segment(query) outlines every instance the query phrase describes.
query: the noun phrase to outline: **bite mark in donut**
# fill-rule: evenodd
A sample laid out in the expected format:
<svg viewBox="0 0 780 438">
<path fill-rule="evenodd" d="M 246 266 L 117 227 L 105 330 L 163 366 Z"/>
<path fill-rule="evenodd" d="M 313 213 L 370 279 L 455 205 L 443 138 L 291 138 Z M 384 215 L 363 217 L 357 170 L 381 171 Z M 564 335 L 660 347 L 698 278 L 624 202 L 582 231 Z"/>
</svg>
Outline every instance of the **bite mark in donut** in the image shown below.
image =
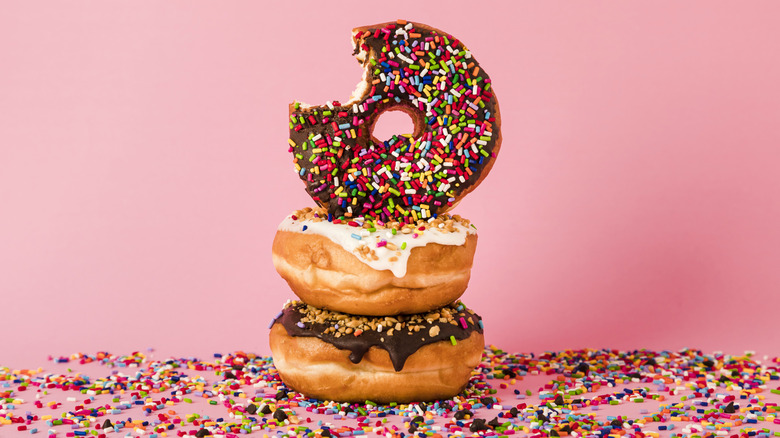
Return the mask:
<svg viewBox="0 0 780 438">
<path fill-rule="evenodd" d="M 295 168 L 313 199 L 336 217 L 370 217 L 388 221 L 394 220 L 407 223 L 435 216 L 448 210 L 478 185 L 490 170 L 501 144 L 499 107 L 489 77 L 461 42 L 447 33 L 425 25 L 400 21 L 353 29 L 356 57 L 365 69 L 363 81 L 347 104 L 336 102 L 321 106 L 308 106 L 296 102 L 290 105 L 290 150 L 294 155 Z M 382 143 L 373 136 L 373 128 L 380 114 L 388 110 L 399 110 L 411 115 L 415 127 L 413 135 L 396 136 Z"/>
</svg>

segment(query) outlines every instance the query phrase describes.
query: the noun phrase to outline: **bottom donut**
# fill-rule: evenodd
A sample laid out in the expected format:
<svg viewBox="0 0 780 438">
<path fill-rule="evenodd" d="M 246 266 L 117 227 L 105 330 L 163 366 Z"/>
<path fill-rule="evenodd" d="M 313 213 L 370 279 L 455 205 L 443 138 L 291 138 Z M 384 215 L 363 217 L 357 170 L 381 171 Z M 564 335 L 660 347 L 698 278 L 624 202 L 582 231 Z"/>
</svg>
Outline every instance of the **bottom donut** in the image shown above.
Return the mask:
<svg viewBox="0 0 780 438">
<path fill-rule="evenodd" d="M 293 389 L 311 398 L 349 402 L 372 400 L 379 403 L 423 401 L 451 398 L 464 390 L 475 367 L 479 365 L 484 347 L 481 318 L 459 302 L 425 314 L 402 315 L 391 317 L 373 317 L 352 315 L 324 310 L 296 301 L 288 303 L 273 323 L 270 334 L 270 342 L 274 363 L 284 383 Z"/>
</svg>

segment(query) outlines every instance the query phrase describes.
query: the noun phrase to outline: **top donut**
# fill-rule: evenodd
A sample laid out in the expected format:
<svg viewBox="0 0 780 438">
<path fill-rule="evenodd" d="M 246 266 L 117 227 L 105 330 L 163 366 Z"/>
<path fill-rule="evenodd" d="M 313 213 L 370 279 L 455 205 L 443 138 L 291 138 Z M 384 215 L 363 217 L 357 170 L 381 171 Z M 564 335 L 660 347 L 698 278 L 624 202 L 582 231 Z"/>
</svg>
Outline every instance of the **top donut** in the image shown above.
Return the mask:
<svg viewBox="0 0 780 438">
<path fill-rule="evenodd" d="M 447 33 L 427 25 L 398 21 L 353 29 L 354 56 L 365 67 L 363 79 L 348 102 L 313 106 L 295 102 L 290 105 L 290 150 L 294 155 L 295 168 L 312 198 L 335 218 L 368 217 L 387 222 L 396 221 L 407 223 L 436 216 L 450 209 L 482 181 L 491 168 L 501 145 L 500 112 L 490 78 L 462 42 Z M 372 135 L 378 117 L 385 111 L 403 111 L 411 116 L 415 127 L 412 134 L 396 135 L 383 143 Z"/>
</svg>

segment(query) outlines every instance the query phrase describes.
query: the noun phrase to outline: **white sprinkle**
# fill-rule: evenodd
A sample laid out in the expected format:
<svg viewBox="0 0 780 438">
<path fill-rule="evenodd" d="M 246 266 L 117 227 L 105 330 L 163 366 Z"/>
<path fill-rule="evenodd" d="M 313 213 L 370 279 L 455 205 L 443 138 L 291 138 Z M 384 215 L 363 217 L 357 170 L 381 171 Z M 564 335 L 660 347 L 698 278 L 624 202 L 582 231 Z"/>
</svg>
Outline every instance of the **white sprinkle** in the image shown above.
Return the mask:
<svg viewBox="0 0 780 438">
<path fill-rule="evenodd" d="M 402 54 L 399 54 L 398 57 L 399 58 L 406 62 L 410 64 L 413 64 L 414 61 L 411 59 Z"/>
</svg>

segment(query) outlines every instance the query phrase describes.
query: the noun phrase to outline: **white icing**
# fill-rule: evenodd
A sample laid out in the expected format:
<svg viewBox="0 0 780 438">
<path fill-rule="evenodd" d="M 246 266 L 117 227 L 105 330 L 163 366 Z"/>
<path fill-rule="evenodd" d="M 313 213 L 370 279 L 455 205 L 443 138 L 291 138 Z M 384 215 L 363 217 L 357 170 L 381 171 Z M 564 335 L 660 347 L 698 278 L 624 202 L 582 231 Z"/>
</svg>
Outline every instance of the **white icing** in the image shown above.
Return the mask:
<svg viewBox="0 0 780 438">
<path fill-rule="evenodd" d="M 390 229 L 382 229 L 372 233 L 361 227 L 354 227 L 345 223 L 335 224 L 326 220 L 317 221 L 301 219 L 294 220 L 289 215 L 279 226 L 279 230 L 293 232 L 318 234 L 328 238 L 345 250 L 355 255 L 362 262 L 376 270 L 390 270 L 395 277 L 401 278 L 406 274 L 408 260 L 412 249 L 432 243 L 444 245 L 463 245 L 468 234 L 476 234 L 476 230 L 472 227 L 467 227 L 458 222 L 454 222 L 455 232 L 442 231 L 435 227 L 426 229 L 419 234 L 414 232 L 407 234 L 398 231 L 394 236 Z M 361 255 L 357 249 L 364 245 L 375 252 L 378 260 L 369 260 Z M 386 246 L 377 246 L 381 241 L 385 241 L 389 244 L 394 244 L 397 249 L 390 249 Z M 401 250 L 402 244 L 406 243 L 405 249 Z M 360 236 L 359 240 L 352 235 Z M 397 260 L 390 260 L 393 256 Z"/>
</svg>

